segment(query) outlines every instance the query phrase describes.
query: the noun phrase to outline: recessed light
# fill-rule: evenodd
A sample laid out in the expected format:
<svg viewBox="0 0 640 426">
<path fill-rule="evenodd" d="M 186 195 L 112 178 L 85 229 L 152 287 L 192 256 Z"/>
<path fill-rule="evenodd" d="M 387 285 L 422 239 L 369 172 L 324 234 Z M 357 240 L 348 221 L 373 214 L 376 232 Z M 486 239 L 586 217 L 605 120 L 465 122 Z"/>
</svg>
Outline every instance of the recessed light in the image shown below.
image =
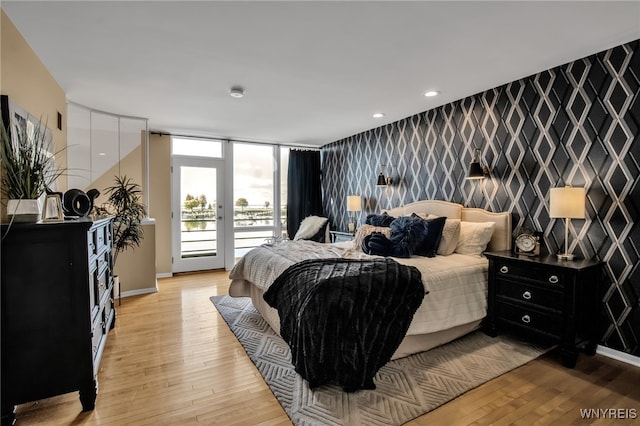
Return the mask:
<svg viewBox="0 0 640 426">
<path fill-rule="evenodd" d="M 438 91 L 430 90 L 426 92 L 425 92 L 424 96 L 429 97 L 437 96 L 439 93 Z"/>
<path fill-rule="evenodd" d="M 373 116 L 375 118 L 381 118 L 385 116 L 385 114 L 383 113 L 374 113 Z"/>
<path fill-rule="evenodd" d="M 106 156 L 106 153 L 102 152 L 98 153 L 99 156 Z"/>
<path fill-rule="evenodd" d="M 230 89 L 229 93 L 231 97 L 238 98 L 242 98 L 244 95 L 244 90 L 242 87 L 238 86 L 234 86 Z"/>
</svg>

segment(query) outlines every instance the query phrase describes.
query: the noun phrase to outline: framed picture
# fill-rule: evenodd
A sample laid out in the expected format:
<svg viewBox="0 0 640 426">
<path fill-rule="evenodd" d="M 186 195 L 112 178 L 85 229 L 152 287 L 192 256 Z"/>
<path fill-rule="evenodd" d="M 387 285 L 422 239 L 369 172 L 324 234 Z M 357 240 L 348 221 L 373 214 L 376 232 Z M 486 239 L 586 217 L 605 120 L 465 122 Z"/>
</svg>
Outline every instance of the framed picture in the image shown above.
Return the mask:
<svg viewBox="0 0 640 426">
<path fill-rule="evenodd" d="M 38 118 L 29 113 L 23 108 L 6 95 L 0 95 L 0 116 L 7 133 L 15 143 L 17 137 L 16 133 L 24 132 L 31 137 L 38 128 L 42 132 L 44 132 L 44 138 L 46 151 L 50 157 L 54 157 L 53 135 L 50 128 Z M 55 181 L 53 186 L 50 190 L 55 191 Z"/>
<path fill-rule="evenodd" d="M 43 222 L 64 222 L 64 216 L 61 197 L 59 193 L 46 195 L 42 212 L 42 218 L 41 218 Z"/>
<path fill-rule="evenodd" d="M 42 123 L 40 119 L 32 115 L 6 95 L 0 95 L 0 109 L 2 122 L 9 135 L 12 135 L 14 129 L 18 128 L 27 132 L 30 136 L 39 124 L 45 132 L 47 142 L 49 146 L 48 151 L 53 154 L 53 140 L 51 130 L 47 127 L 46 123 Z"/>
</svg>

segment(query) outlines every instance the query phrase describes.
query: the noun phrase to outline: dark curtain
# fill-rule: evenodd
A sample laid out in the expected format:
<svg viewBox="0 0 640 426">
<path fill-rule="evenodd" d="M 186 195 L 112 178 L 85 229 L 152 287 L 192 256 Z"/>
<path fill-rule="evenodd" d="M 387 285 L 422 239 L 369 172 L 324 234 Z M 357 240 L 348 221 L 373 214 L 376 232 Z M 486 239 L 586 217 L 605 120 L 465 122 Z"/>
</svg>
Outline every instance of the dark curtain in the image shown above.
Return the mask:
<svg viewBox="0 0 640 426">
<path fill-rule="evenodd" d="M 289 156 L 287 186 L 287 229 L 289 238 L 293 239 L 303 219 L 311 215 L 323 216 L 321 188 L 321 170 L 320 151 L 296 150 L 291 150 Z"/>
</svg>

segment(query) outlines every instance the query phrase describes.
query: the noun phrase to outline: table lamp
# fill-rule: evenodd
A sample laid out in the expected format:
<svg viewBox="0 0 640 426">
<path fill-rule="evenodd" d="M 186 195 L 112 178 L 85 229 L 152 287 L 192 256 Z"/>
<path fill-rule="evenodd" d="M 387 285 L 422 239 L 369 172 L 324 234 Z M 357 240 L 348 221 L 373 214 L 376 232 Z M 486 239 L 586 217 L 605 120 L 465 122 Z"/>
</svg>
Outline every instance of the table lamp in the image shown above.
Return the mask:
<svg viewBox="0 0 640 426">
<path fill-rule="evenodd" d="M 348 195 L 347 198 L 347 211 L 350 213 L 349 216 L 348 228 L 349 232 L 354 233 L 356 226 L 356 219 L 353 213 L 361 211 L 361 197 L 357 195 Z"/>
<path fill-rule="evenodd" d="M 550 218 L 565 218 L 564 253 L 557 254 L 558 260 L 574 260 L 574 255 L 568 252 L 568 231 L 571 219 L 585 219 L 585 206 L 586 200 L 584 188 L 576 187 L 567 186 L 563 187 L 553 188 L 550 191 Z"/>
</svg>

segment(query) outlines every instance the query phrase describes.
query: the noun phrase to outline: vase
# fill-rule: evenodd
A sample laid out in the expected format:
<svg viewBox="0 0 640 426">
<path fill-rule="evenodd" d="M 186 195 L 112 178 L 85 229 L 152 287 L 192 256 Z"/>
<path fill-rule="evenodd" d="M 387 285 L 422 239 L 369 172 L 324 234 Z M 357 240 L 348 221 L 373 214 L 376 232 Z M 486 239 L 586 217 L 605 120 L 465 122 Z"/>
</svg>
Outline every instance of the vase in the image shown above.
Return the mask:
<svg viewBox="0 0 640 426">
<path fill-rule="evenodd" d="M 7 211 L 8 219 L 14 223 L 36 223 L 40 218 L 41 211 L 40 210 L 40 203 L 38 199 L 10 199 L 7 203 Z"/>
<path fill-rule="evenodd" d="M 119 305 L 121 305 L 121 296 L 120 279 L 118 275 L 113 275 L 114 289 L 114 300 L 118 298 Z"/>
</svg>

